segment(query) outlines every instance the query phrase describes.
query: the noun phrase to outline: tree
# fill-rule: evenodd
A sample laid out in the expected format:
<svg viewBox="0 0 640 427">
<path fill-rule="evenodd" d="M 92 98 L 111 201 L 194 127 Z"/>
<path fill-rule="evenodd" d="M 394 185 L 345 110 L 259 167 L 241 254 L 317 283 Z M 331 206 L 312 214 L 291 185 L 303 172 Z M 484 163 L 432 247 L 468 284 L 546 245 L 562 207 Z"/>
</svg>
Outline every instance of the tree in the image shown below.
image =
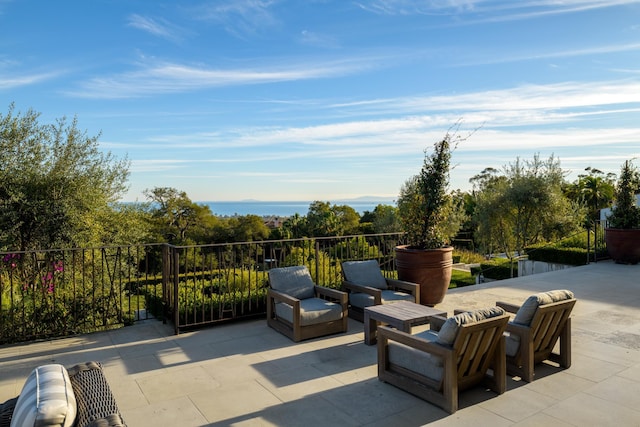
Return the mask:
<svg viewBox="0 0 640 427">
<path fill-rule="evenodd" d="M 181 245 L 186 244 L 200 243 L 211 238 L 207 230 L 212 230 L 216 225 L 217 220 L 208 206 L 192 202 L 185 192 L 169 187 L 157 187 L 143 191 L 145 195 L 151 202 L 150 209 L 153 224 L 159 240 Z"/>
<path fill-rule="evenodd" d="M 360 218 L 359 214 L 350 205 L 333 205 L 331 209 L 335 216 L 338 222 L 338 235 L 346 235 L 357 234 L 359 230 Z"/>
<path fill-rule="evenodd" d="M 283 224 L 281 228 L 274 229 L 272 232 L 272 236 L 275 240 L 284 239 L 289 239 L 300 238 L 305 236 L 306 224 L 306 218 L 297 213 L 286 219 Z"/>
<path fill-rule="evenodd" d="M 544 241 L 552 241 L 563 237 L 578 229 L 584 216 L 583 211 L 565 197 L 562 191 L 564 180 L 564 173 L 560 167 L 559 161 L 552 156 L 548 160 L 542 161 L 537 154 L 532 161 L 523 161 L 519 158 L 514 162 L 504 167 L 504 175 L 498 175 L 493 172 L 489 174 L 482 174 L 482 178 L 472 181 L 480 185 L 476 192 L 477 202 L 474 214 L 474 220 L 479 227 L 475 235 L 488 252 L 497 248 L 510 257 L 515 253 L 522 253 L 525 246 Z"/>
<path fill-rule="evenodd" d="M 385 233 L 398 232 L 402 231 L 402 226 L 399 219 L 397 207 L 389 205 L 379 204 L 374 208 L 373 215 L 374 213 L 373 228 L 375 233 Z"/>
<path fill-rule="evenodd" d="M 129 172 L 129 162 L 125 159 L 117 159 L 108 152 L 104 153 L 99 150 L 98 141 L 99 136 L 89 136 L 78 128 L 77 117 L 69 123 L 64 117 L 51 124 L 42 124 L 38 122 L 40 114 L 30 109 L 25 114 L 15 113 L 13 103 L 5 116 L 0 114 L 0 245 L 5 250 L 28 250 L 75 246 L 87 246 L 113 240 L 109 230 L 100 230 L 95 220 L 98 215 L 104 218 L 116 215 L 115 207 L 118 200 L 124 193 Z"/>
<path fill-rule="evenodd" d="M 307 237 L 316 237 L 333 236 L 338 235 L 339 224 L 338 219 L 333 211 L 329 202 L 315 201 L 310 204 L 308 212 L 306 216 L 307 229 L 306 233 Z"/>
<path fill-rule="evenodd" d="M 258 241 L 267 239 L 270 233 L 269 228 L 264 224 L 264 220 L 259 216 L 255 215 L 248 215 L 244 216 L 233 217 L 229 219 L 229 225 L 232 231 L 232 241 L 237 242 L 243 242 Z"/>
<path fill-rule="evenodd" d="M 347 205 L 332 205 L 328 202 L 319 201 L 315 201 L 310 204 L 308 212 L 306 216 L 306 237 L 314 237 L 337 236 L 355 233 L 359 231 L 360 218 L 359 214 L 351 207 Z"/>
<path fill-rule="evenodd" d="M 569 198 L 584 205 L 589 211 L 591 220 L 598 220 L 598 210 L 603 208 L 610 207 L 615 194 L 615 174 L 611 173 L 605 174 L 596 168 L 588 167 L 584 170 L 589 174 L 582 174 L 578 176 L 578 180 L 568 186 L 565 192 Z"/>
</svg>

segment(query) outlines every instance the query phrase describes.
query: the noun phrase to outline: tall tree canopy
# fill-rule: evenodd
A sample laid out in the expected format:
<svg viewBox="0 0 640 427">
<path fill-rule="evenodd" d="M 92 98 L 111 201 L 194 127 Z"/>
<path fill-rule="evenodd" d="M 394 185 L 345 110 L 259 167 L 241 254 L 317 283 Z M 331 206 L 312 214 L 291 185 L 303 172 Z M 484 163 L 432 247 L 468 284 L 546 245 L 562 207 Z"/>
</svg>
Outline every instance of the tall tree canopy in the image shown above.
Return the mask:
<svg viewBox="0 0 640 427">
<path fill-rule="evenodd" d="M 108 152 L 101 152 L 98 143 L 99 136 L 89 136 L 78 128 L 77 117 L 68 122 L 66 118 L 59 119 L 53 124 L 42 124 L 38 121 L 40 114 L 30 109 L 25 114 L 15 113 L 13 103 L 5 116 L 0 113 L 0 248 L 4 250 L 25 250 L 112 243 L 112 230 L 96 229 L 95 218 L 109 216 L 115 203 L 125 192 L 129 171 L 129 161 L 125 159 L 116 159 Z"/>
<path fill-rule="evenodd" d="M 477 229 L 475 235 L 482 247 L 488 252 L 499 251 L 508 254 L 521 253 L 526 246 L 535 243 L 554 240 L 564 237 L 578 229 L 584 217 L 584 212 L 563 195 L 564 174 L 557 159 L 552 156 L 546 161 L 541 160 L 537 154 L 530 162 L 519 159 L 505 167 L 502 175 L 493 169 L 486 169 L 480 174 L 472 178 L 476 200 L 474 219 Z"/>
</svg>

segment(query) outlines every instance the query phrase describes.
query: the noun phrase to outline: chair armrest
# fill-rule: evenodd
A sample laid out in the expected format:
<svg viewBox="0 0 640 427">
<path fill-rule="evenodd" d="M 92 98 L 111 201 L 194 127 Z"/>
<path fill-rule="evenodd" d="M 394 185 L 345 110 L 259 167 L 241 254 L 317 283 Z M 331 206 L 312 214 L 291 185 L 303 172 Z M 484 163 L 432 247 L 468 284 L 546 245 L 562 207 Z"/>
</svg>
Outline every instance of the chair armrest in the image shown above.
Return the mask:
<svg viewBox="0 0 640 427">
<path fill-rule="evenodd" d="M 374 305 L 380 305 L 382 302 L 382 290 L 377 288 L 359 285 L 349 281 L 343 279 L 343 289 L 350 291 L 362 293 L 367 294 L 373 296 L 374 300 Z"/>
<path fill-rule="evenodd" d="M 396 329 L 391 328 L 384 326 L 378 326 L 377 331 L 378 337 L 378 345 L 383 346 L 388 340 L 397 342 L 418 350 L 443 357 L 445 357 L 453 352 L 452 348 L 439 343 L 426 340 Z"/>
<path fill-rule="evenodd" d="M 342 284 L 343 288 L 350 291 L 368 294 L 375 297 L 377 295 L 381 297 L 382 290 L 377 288 L 366 286 L 356 284 L 347 280 L 343 280 Z"/>
<path fill-rule="evenodd" d="M 420 290 L 420 285 L 416 283 L 409 282 L 396 279 L 387 278 L 386 280 L 389 287 L 395 289 L 399 289 L 404 290 L 413 295 L 418 295 Z"/>
<path fill-rule="evenodd" d="M 498 301 L 497 303 L 496 301 L 496 306 L 503 308 L 506 311 L 510 313 L 515 313 L 519 310 L 520 306 L 506 302 Z"/>
<path fill-rule="evenodd" d="M 300 300 L 296 298 L 281 292 L 269 288 L 267 291 L 267 296 L 272 299 L 294 306 L 298 304 L 299 306 Z"/>
<path fill-rule="evenodd" d="M 346 304 L 348 300 L 348 296 L 347 293 L 339 290 L 326 287 L 320 286 L 315 285 L 315 289 L 316 295 L 320 296 L 324 296 L 331 299 L 338 301 L 342 304 Z"/>
<path fill-rule="evenodd" d="M 444 324 L 446 322 L 447 318 L 440 316 L 433 316 L 429 318 L 430 329 L 436 331 L 440 331 L 440 330 Z"/>
</svg>

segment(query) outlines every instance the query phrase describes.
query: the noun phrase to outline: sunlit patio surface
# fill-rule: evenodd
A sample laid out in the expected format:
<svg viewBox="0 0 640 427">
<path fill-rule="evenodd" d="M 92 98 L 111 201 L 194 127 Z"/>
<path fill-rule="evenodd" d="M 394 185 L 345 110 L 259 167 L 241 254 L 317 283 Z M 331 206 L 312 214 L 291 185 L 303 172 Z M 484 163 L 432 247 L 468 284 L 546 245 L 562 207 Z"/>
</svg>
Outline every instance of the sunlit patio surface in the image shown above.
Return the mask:
<svg viewBox="0 0 640 427">
<path fill-rule="evenodd" d="M 544 426 L 585 425 L 640 426 L 640 266 L 617 265 L 609 261 L 587 266 L 452 290 L 438 307 L 452 313 L 453 309 L 490 306 L 500 300 L 519 304 L 532 293 L 554 289 L 571 289 L 579 300 L 572 314 L 573 365 L 566 371 L 550 364 L 536 368 L 537 380 L 528 384 L 509 376 L 506 394 L 498 396 L 479 387 L 460 394 L 460 410 L 452 415 L 395 387 L 378 381 L 376 347 L 363 345 L 363 324 L 350 320 L 348 333 L 296 343 L 267 327 L 265 319 L 236 323 L 175 335 L 169 325 L 153 320 L 118 330 L 44 342 L 0 347 L 0 402 L 16 396 L 29 373 L 35 366 L 48 363 L 60 363 L 68 367 L 80 362 L 95 360 L 101 362 L 128 426 L 400 426 L 439 425 Z"/>
</svg>

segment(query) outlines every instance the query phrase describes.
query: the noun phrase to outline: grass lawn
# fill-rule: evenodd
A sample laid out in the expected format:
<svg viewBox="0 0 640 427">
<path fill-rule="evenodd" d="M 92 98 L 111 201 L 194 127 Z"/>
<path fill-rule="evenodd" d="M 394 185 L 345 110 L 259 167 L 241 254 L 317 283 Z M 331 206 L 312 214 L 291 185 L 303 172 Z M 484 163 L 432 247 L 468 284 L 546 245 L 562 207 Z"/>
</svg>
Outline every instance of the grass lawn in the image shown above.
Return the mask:
<svg viewBox="0 0 640 427">
<path fill-rule="evenodd" d="M 449 288 L 453 288 L 467 286 L 475 284 L 475 276 L 471 275 L 471 273 L 467 271 L 458 270 L 454 269 L 452 272 L 452 276 Z"/>
</svg>

